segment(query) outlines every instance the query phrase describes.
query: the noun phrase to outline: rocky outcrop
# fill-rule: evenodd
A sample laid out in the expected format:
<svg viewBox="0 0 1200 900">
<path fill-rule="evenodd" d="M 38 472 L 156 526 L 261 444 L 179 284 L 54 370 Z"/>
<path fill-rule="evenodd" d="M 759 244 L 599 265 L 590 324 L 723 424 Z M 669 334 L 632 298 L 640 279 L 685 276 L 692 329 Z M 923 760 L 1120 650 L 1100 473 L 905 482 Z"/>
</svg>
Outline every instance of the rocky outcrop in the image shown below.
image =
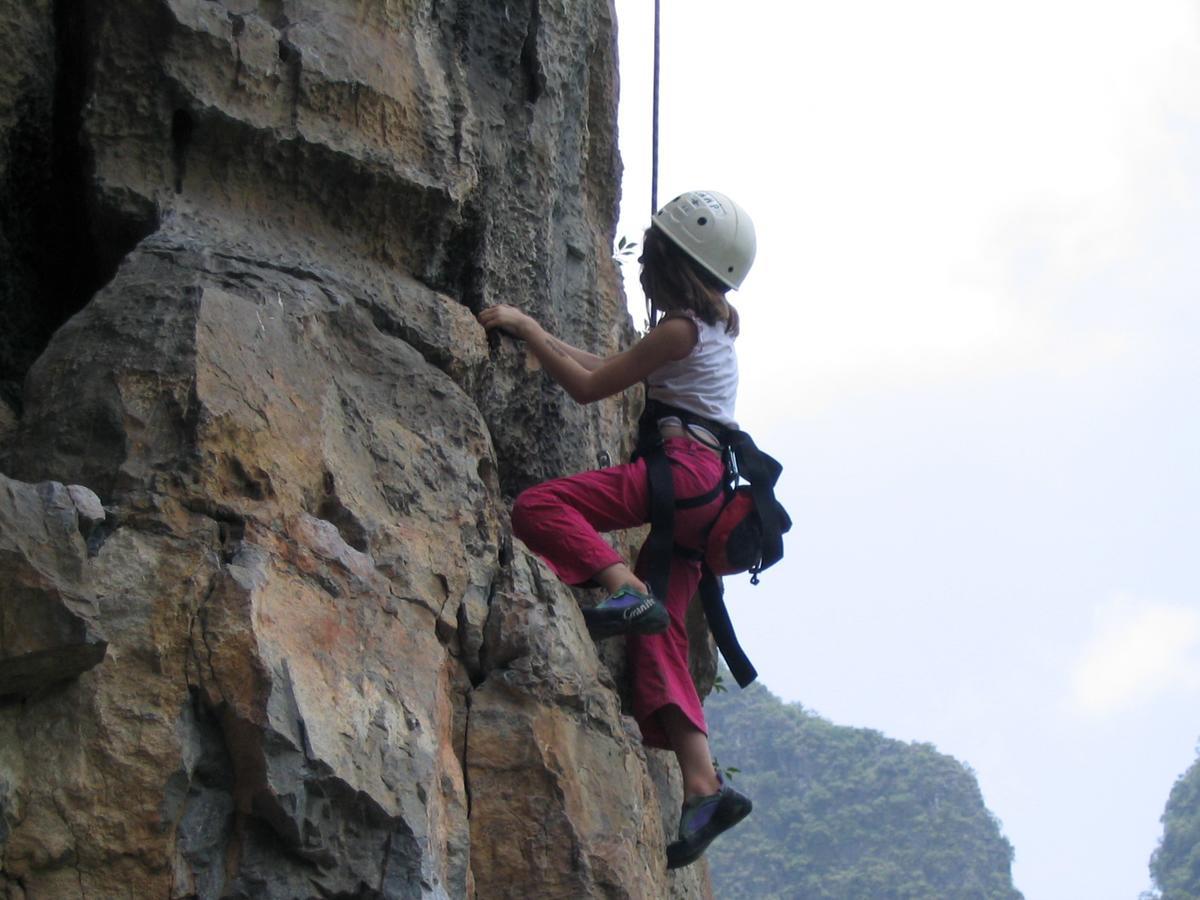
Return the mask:
<svg viewBox="0 0 1200 900">
<path fill-rule="evenodd" d="M 0 559 L 4 559 L 4 601 L 0 606 L 0 697 L 30 697 L 42 689 L 76 677 L 104 660 L 108 642 L 98 633 L 99 603 L 87 574 L 85 540 L 103 525 L 106 515 L 95 494 L 84 487 L 47 483 L 35 487 L 0 477 Z"/>
<path fill-rule="evenodd" d="M 663 850 L 679 796 L 670 759 L 644 748 L 619 699 L 620 653 L 588 639 L 575 596 L 511 540 L 506 512 L 513 493 L 531 482 L 626 454 L 635 395 L 577 408 L 506 338 L 487 339 L 473 317 L 487 302 L 517 301 L 574 343 L 611 351 L 632 337 L 610 251 L 617 201 L 615 25 L 608 0 L 503 4 L 253 0 L 106 0 L 85 4 L 0 1 L 0 49 L 17 64 L 0 79 L 3 320 L 10 325 L 0 351 L 0 529 L 0 886 L 11 897 L 697 897 L 709 894 L 702 865 L 668 875 Z"/>
</svg>

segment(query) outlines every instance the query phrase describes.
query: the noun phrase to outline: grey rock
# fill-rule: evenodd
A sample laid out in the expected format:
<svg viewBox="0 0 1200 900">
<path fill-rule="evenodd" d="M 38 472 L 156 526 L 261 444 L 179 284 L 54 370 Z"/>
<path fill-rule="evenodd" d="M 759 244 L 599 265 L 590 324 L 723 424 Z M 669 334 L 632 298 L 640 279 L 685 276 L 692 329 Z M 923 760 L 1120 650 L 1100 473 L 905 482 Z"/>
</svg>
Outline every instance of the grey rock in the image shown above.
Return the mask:
<svg viewBox="0 0 1200 900">
<path fill-rule="evenodd" d="M 3 396 L 0 394 L 0 445 L 3 445 L 6 440 L 15 432 L 18 422 L 18 417 L 16 413 Z"/>
<path fill-rule="evenodd" d="M 75 508 L 81 534 L 86 538 L 94 528 L 104 522 L 107 516 L 99 497 L 91 490 L 81 485 L 68 485 L 66 489 Z"/>
<path fill-rule="evenodd" d="M 576 597 L 511 543 L 506 508 L 524 485 L 627 455 L 639 391 L 581 409 L 556 388 L 518 343 L 480 330 L 474 316 L 488 302 L 517 302 L 571 342 L 605 353 L 633 340 L 611 248 L 617 207 L 615 25 L 610 1 L 376 4 L 296 0 L 104 0 L 84 5 L 0 1 L 0 49 L 28 45 L 36 60 L 0 90 L 0 147 L 13 147 L 21 108 L 39 148 L 0 158 L 0 183 L 21 167 L 41 186 L 18 199 L 35 217 L 66 208 L 71 226 L 18 234 L 5 219 L 4 261 L 13 260 L 0 315 L 41 308 L 32 300 L 48 288 L 66 301 L 20 330 L 0 380 L 24 379 L 20 418 L 0 434 L 0 468 L 23 510 L 2 533 L 14 549 L 0 564 L 30 583 L 46 619 L 80 647 L 108 643 L 103 663 L 31 695 L 19 717 L 0 715 L 0 777 L 7 786 L 0 872 L 34 896 L 411 897 L 536 896 L 552 883 L 573 896 L 662 897 L 707 891 L 703 866 L 669 880 L 662 866 L 663 804 L 673 819 L 678 785 L 656 776 L 621 705 L 614 672 L 584 631 Z M 35 251 L 47 241 L 86 264 L 71 282 Z M 510 814 L 518 792 L 537 800 L 528 817 Z"/>
<path fill-rule="evenodd" d="M 95 624 L 99 609 L 99 600 L 88 592 L 86 552 L 76 522 L 75 507 L 68 489 L 57 483 L 26 485 L 0 476 L 0 601 L 0 696 L 27 696 L 82 674 L 103 661 L 108 645 Z"/>
</svg>

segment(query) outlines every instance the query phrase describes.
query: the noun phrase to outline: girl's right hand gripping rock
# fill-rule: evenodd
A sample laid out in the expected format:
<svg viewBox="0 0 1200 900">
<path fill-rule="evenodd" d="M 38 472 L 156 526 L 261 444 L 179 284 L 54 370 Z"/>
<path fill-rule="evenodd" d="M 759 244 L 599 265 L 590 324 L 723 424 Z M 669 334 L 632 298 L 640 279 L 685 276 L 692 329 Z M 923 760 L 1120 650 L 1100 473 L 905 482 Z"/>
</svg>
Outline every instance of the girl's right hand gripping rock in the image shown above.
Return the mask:
<svg viewBox="0 0 1200 900">
<path fill-rule="evenodd" d="M 536 322 L 528 315 L 516 308 L 505 304 L 500 304 L 486 308 L 478 314 L 478 321 L 489 332 L 499 329 L 518 339 L 527 340 Z"/>
</svg>

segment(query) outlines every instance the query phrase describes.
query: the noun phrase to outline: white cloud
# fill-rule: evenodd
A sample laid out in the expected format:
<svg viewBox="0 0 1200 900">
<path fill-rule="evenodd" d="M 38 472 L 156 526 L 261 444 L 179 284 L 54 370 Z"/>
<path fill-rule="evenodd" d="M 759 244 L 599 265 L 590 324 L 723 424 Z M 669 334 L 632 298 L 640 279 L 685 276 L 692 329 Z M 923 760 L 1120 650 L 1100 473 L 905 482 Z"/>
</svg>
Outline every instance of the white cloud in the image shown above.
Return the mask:
<svg viewBox="0 0 1200 900">
<path fill-rule="evenodd" d="M 1088 715 L 1107 716 L 1121 713 L 1154 700 L 1168 692 L 1200 692 L 1200 609 L 1119 597 L 1097 609 L 1091 635 L 1076 660 L 1071 676 L 1071 700 L 1075 709 Z"/>
</svg>

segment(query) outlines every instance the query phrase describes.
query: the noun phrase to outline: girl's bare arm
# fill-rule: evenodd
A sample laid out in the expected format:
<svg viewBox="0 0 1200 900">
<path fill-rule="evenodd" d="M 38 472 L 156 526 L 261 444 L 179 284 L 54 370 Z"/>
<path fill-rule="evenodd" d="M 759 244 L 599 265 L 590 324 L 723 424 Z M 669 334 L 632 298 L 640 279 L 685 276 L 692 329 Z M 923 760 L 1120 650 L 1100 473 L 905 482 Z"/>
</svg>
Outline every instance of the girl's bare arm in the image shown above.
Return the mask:
<svg viewBox="0 0 1200 900">
<path fill-rule="evenodd" d="M 604 363 L 605 358 L 573 346 L 564 341 L 559 340 L 558 342 L 565 351 L 577 362 L 590 372 L 595 370 Z"/>
<path fill-rule="evenodd" d="M 588 403 L 613 395 L 643 380 L 666 362 L 683 358 L 690 352 L 697 339 L 694 325 L 686 319 L 665 320 L 631 348 L 606 358 L 596 356 L 574 348 L 545 331 L 534 319 L 510 306 L 500 305 L 484 310 L 478 319 L 486 329 L 500 328 L 525 341 L 546 370 L 577 402 Z M 575 355 L 585 356 L 587 362 Z"/>
</svg>

